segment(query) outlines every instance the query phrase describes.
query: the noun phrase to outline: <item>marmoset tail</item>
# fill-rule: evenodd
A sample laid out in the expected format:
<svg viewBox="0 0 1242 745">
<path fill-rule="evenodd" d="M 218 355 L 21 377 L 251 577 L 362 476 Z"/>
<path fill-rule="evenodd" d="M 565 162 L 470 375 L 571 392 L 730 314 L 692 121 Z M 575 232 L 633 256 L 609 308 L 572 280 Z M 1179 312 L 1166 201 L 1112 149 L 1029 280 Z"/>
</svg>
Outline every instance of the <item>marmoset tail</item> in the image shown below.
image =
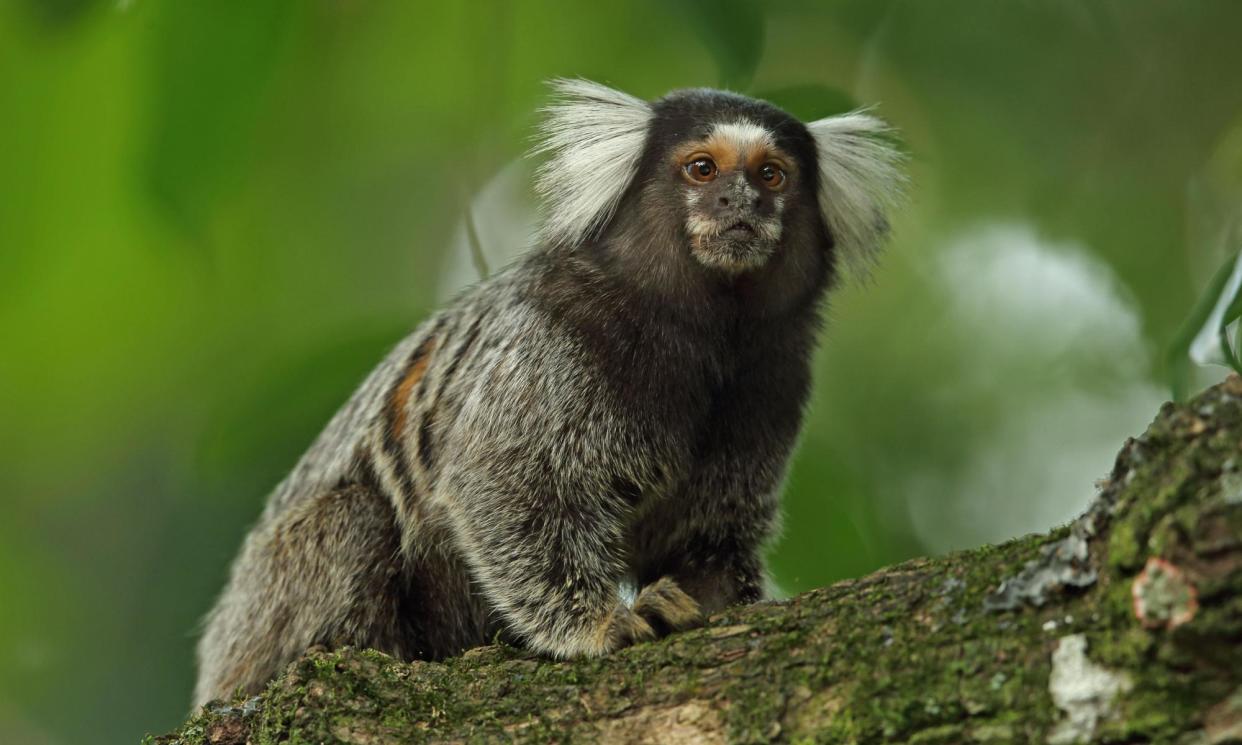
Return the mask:
<svg viewBox="0 0 1242 745">
<path fill-rule="evenodd" d="M 865 263 L 887 233 L 887 213 L 902 188 L 901 158 L 877 118 L 857 112 L 804 124 L 769 103 L 711 89 L 682 90 L 650 103 L 582 79 L 557 81 L 537 150 L 549 157 L 536 176 L 546 218 L 534 248 L 514 266 L 468 290 L 403 340 L 367 378 L 272 495 L 244 544 L 201 638 L 196 703 L 258 689 L 312 644 L 369 646 L 405 660 L 445 658 L 497 635 L 554 657 L 600 655 L 692 625 L 728 604 L 760 600 L 765 582 L 762 548 L 777 528 L 779 488 L 801 425 L 821 304 L 841 258 Z"/>
</svg>

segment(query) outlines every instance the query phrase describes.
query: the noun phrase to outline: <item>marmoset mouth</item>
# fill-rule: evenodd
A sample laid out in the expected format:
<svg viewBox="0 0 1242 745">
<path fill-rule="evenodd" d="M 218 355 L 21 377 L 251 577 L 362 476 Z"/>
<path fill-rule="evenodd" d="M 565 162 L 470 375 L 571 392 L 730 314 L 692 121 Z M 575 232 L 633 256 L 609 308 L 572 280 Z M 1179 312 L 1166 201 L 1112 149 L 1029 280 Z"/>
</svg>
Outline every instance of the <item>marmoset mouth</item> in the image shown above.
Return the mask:
<svg viewBox="0 0 1242 745">
<path fill-rule="evenodd" d="M 753 225 L 744 221 L 740 221 L 731 225 L 725 230 L 725 234 L 738 235 L 743 234 L 754 235 L 756 232 Z"/>
</svg>

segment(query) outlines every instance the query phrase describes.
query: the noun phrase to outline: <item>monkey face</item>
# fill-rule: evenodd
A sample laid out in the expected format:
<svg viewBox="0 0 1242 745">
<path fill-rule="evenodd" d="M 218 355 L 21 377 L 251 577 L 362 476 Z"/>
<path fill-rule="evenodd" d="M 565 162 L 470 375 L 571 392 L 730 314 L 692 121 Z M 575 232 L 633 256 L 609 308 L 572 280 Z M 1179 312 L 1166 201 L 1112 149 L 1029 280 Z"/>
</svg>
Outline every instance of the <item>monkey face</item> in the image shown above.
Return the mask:
<svg viewBox="0 0 1242 745">
<path fill-rule="evenodd" d="M 785 192 L 796 172 L 795 160 L 777 146 L 771 133 L 764 127 L 744 121 L 715 124 L 705 138 L 689 142 L 675 151 L 673 160 L 685 206 L 684 224 L 692 256 L 703 265 L 733 274 L 760 268 L 777 251 L 782 237 L 783 217 L 786 201 Z"/>
<path fill-rule="evenodd" d="M 816 201 L 818 183 L 817 144 L 803 123 L 769 103 L 721 91 L 693 89 L 672 93 L 654 103 L 647 133 L 645 153 L 638 165 L 638 206 L 648 230 L 662 234 L 662 261 L 688 262 L 686 269 L 736 279 L 749 275 L 804 271 L 828 262 L 831 243 Z"/>
<path fill-rule="evenodd" d="M 643 285 L 647 292 L 688 304 L 694 288 L 741 290 L 757 287 L 773 288 L 767 298 L 792 298 L 835 270 L 838 252 L 856 267 L 865 267 L 888 231 L 887 211 L 899 201 L 905 181 L 901 153 L 886 140 L 889 131 L 882 121 L 859 111 L 804 123 L 771 103 L 728 92 L 702 88 L 677 90 L 651 103 L 585 80 L 560 80 L 552 84 L 558 95 L 549 106 L 536 151 L 553 156 L 539 169 L 536 185 L 546 208 L 541 240 L 555 250 L 578 252 L 621 281 Z"/>
</svg>

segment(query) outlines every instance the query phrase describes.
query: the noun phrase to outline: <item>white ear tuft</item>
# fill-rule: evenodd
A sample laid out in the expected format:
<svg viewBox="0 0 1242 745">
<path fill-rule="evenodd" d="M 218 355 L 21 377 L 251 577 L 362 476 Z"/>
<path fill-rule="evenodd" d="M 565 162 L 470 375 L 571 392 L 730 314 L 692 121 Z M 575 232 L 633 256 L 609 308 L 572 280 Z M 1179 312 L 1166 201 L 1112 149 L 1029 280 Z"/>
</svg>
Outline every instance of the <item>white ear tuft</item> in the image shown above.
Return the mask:
<svg viewBox="0 0 1242 745">
<path fill-rule="evenodd" d="M 858 111 L 819 120 L 806 125 L 817 143 L 820 185 L 819 204 L 822 215 L 835 240 L 836 246 L 854 274 L 865 276 L 875 259 L 889 229 L 888 212 L 902 201 L 907 180 L 902 168 L 905 157 L 887 138 L 892 131 L 883 120 Z"/>
<path fill-rule="evenodd" d="M 545 241 L 562 245 L 576 243 L 597 232 L 610 217 L 635 174 L 646 140 L 648 126 L 653 114 L 651 106 L 638 98 L 590 81 L 579 79 L 555 79 L 550 84 L 557 98 L 543 110 L 548 117 L 540 129 L 538 143 L 532 153 L 551 153 L 551 158 L 537 170 L 535 188 L 544 201 L 545 219 L 542 233 Z"/>
</svg>

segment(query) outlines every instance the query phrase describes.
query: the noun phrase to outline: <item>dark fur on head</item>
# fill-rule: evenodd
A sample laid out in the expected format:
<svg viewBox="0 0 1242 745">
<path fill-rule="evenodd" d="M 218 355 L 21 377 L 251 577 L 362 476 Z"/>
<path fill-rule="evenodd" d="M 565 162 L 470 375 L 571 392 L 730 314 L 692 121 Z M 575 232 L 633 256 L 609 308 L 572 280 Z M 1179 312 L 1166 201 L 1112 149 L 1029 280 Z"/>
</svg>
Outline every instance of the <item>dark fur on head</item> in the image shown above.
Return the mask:
<svg viewBox="0 0 1242 745">
<path fill-rule="evenodd" d="M 599 236 L 582 249 L 659 301 L 675 303 L 696 315 L 715 318 L 730 311 L 759 316 L 778 315 L 804 302 L 827 283 L 833 266 L 832 241 L 818 211 L 816 197 L 818 181 L 814 140 L 802 123 L 768 103 L 708 88 L 674 92 L 656 102 L 646 142 L 633 183 L 628 187 L 616 215 Z M 708 139 L 716 125 L 751 122 L 775 134 L 775 145 L 794 158 L 796 166 L 780 194 L 752 187 L 758 205 L 752 206 L 733 196 L 729 180 L 723 177 L 701 187 L 684 179 L 682 157 L 687 144 Z M 767 240 L 757 231 L 717 240 L 719 253 L 734 252 L 740 268 L 697 256 L 695 239 L 686 226 L 701 214 L 722 222 L 776 220 L 779 235 Z M 698 206 L 690 205 L 687 196 L 700 194 Z M 727 208 L 720 207 L 720 198 L 729 199 Z M 776 210 L 777 199 L 783 201 L 783 210 Z"/>
<path fill-rule="evenodd" d="M 488 641 L 496 633 L 557 657 L 602 654 L 692 625 L 725 605 L 764 597 L 763 546 L 777 531 L 779 487 L 799 430 L 808 393 L 818 307 L 840 254 L 866 257 L 886 231 L 885 214 L 900 186 L 897 154 L 882 140 L 883 124 L 860 113 L 803 124 L 769 104 L 714 90 L 681 90 L 651 104 L 587 81 L 559 81 L 538 149 L 551 155 L 536 181 L 548 209 L 541 244 L 521 262 L 467 291 L 403 340 L 368 377 L 273 494 L 246 541 L 200 641 L 196 702 L 260 689 L 281 667 L 313 644 L 372 646 L 404 659 L 438 659 Z"/>
</svg>

